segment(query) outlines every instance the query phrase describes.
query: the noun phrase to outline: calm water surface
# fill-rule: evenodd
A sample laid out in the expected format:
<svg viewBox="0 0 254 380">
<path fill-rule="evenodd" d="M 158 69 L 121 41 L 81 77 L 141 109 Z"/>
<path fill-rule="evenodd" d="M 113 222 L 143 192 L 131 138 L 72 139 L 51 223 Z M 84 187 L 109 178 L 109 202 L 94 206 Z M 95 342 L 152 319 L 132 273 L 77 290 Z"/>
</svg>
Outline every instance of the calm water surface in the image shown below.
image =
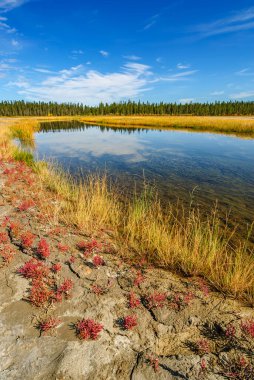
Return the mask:
<svg viewBox="0 0 254 380">
<path fill-rule="evenodd" d="M 81 170 L 90 172 L 97 171 L 107 171 L 128 193 L 132 190 L 135 182 L 139 187 L 145 177 L 148 182 L 155 184 L 163 201 L 180 199 L 184 203 L 189 204 L 194 189 L 193 197 L 195 204 L 200 204 L 202 209 L 210 209 L 217 200 L 221 215 L 230 212 L 232 221 L 236 221 L 244 226 L 254 220 L 254 139 L 242 139 L 237 137 L 210 133 L 201 133 L 185 131 L 154 130 L 117 128 L 90 126 L 75 122 L 71 123 L 59 122 L 57 123 L 45 123 L 41 125 L 41 130 L 36 135 L 36 152 L 39 158 L 55 159 L 65 168 L 76 174 Z"/>
</svg>

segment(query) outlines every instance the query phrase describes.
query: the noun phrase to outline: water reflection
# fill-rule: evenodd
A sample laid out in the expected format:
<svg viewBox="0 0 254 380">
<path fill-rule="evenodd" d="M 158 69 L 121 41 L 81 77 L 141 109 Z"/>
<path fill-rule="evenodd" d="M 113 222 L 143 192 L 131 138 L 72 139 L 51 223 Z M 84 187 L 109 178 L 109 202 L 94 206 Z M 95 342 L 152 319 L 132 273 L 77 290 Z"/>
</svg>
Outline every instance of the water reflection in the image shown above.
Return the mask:
<svg viewBox="0 0 254 380">
<path fill-rule="evenodd" d="M 109 173 L 128 191 L 133 188 L 134 182 L 141 185 L 144 174 L 148 181 L 155 184 L 162 199 L 175 202 L 179 198 L 188 205 L 190 201 L 190 194 L 195 187 L 194 200 L 203 209 L 209 209 L 218 200 L 221 213 L 225 215 L 231 209 L 231 220 L 236 220 L 244 226 L 254 220 L 254 140 L 245 140 L 235 137 L 210 133 L 202 133 L 183 131 L 155 130 L 131 128 L 116 128 L 85 125 L 79 122 L 58 122 L 56 123 L 42 123 L 40 132 L 36 134 L 36 152 L 40 158 L 54 158 L 73 173 L 77 173 L 80 168 L 91 171 L 107 169 Z"/>
</svg>

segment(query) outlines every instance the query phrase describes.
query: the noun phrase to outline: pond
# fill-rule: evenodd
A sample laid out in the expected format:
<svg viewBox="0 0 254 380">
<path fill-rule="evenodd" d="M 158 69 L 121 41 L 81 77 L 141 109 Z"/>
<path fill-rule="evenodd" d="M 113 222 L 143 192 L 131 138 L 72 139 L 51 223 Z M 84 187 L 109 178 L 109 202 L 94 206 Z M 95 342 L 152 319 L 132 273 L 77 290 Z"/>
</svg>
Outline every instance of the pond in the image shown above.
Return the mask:
<svg viewBox="0 0 254 380">
<path fill-rule="evenodd" d="M 221 215 L 231 214 L 229 220 L 236 222 L 244 228 L 254 220 L 254 139 L 244 139 L 234 136 L 210 133 L 154 129 L 107 127 L 92 125 L 88 125 L 78 122 L 57 122 L 55 123 L 42 123 L 40 131 L 35 134 L 36 147 L 35 152 L 39 159 L 54 159 L 74 175 L 82 172 L 106 172 L 128 194 L 132 192 L 135 186 L 141 188 L 145 178 L 148 183 L 155 185 L 163 202 L 175 202 L 179 199 L 182 203 L 189 205 L 191 200 L 204 211 L 209 210 L 218 202 L 218 208 Z"/>
</svg>

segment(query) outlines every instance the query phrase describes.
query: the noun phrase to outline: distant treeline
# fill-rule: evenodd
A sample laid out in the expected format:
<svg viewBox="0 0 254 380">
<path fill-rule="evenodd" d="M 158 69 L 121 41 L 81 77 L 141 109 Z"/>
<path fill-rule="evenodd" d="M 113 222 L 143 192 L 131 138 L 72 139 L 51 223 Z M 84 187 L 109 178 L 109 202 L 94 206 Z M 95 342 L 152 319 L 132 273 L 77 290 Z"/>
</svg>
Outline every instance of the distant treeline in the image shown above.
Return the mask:
<svg viewBox="0 0 254 380">
<path fill-rule="evenodd" d="M 101 103 L 97 106 L 89 106 L 81 104 L 63 103 L 62 104 L 51 102 L 48 103 L 44 102 L 7 101 L 2 101 L 0 104 L 0 116 L 63 116 L 86 115 L 165 115 L 189 115 L 210 116 L 239 115 L 254 115 L 254 102 L 252 101 L 245 102 L 241 101 L 229 102 L 199 103 L 182 104 L 172 103 L 166 103 L 162 102 L 158 103 L 140 102 L 134 102 L 130 101 L 117 103 L 105 104 Z"/>
</svg>

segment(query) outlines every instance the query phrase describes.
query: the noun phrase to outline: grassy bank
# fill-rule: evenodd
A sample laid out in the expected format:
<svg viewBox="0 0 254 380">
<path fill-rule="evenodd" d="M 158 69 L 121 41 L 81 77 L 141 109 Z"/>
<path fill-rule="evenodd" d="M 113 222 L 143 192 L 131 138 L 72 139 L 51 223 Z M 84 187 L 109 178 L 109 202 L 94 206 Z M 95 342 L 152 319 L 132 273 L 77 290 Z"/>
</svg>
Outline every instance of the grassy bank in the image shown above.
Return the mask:
<svg viewBox="0 0 254 380">
<path fill-rule="evenodd" d="M 232 237 L 227 228 L 221 229 L 216 213 L 212 212 L 206 220 L 202 220 L 197 209 L 183 213 L 168 206 L 167 210 L 163 210 L 157 197 L 147 189 L 141 196 L 136 196 L 130 201 L 124 201 L 120 199 L 116 188 L 109 186 L 106 177 L 90 176 L 85 179 L 85 183 L 78 184 L 65 174 L 53 167 L 40 163 L 34 163 L 33 166 L 38 176 L 38 186 L 49 190 L 55 194 L 56 202 L 50 205 L 45 201 L 44 210 L 54 218 L 71 226 L 76 226 L 82 230 L 97 231 L 106 228 L 111 230 L 114 238 L 123 248 L 123 252 L 127 255 L 135 255 L 137 259 L 144 256 L 153 264 L 189 275 L 202 276 L 206 279 L 217 289 L 231 296 L 247 300 L 250 304 L 254 304 L 254 252 L 249 252 L 244 242 L 239 242 L 237 246 L 232 244 Z M 23 120 L 9 120 L 0 128 L 1 138 L 0 154 L 3 159 L 10 158 L 22 159 L 23 150 L 14 147 L 11 140 L 15 137 L 33 142 L 33 132 L 38 126 L 37 119 Z"/>
<path fill-rule="evenodd" d="M 210 117 L 188 116 L 116 116 L 86 116 L 79 119 L 87 123 L 117 126 L 132 126 L 156 127 L 174 129 L 188 129 L 200 131 L 208 131 L 226 133 L 233 133 L 243 135 L 254 135 L 254 118 L 238 117 Z"/>
</svg>

